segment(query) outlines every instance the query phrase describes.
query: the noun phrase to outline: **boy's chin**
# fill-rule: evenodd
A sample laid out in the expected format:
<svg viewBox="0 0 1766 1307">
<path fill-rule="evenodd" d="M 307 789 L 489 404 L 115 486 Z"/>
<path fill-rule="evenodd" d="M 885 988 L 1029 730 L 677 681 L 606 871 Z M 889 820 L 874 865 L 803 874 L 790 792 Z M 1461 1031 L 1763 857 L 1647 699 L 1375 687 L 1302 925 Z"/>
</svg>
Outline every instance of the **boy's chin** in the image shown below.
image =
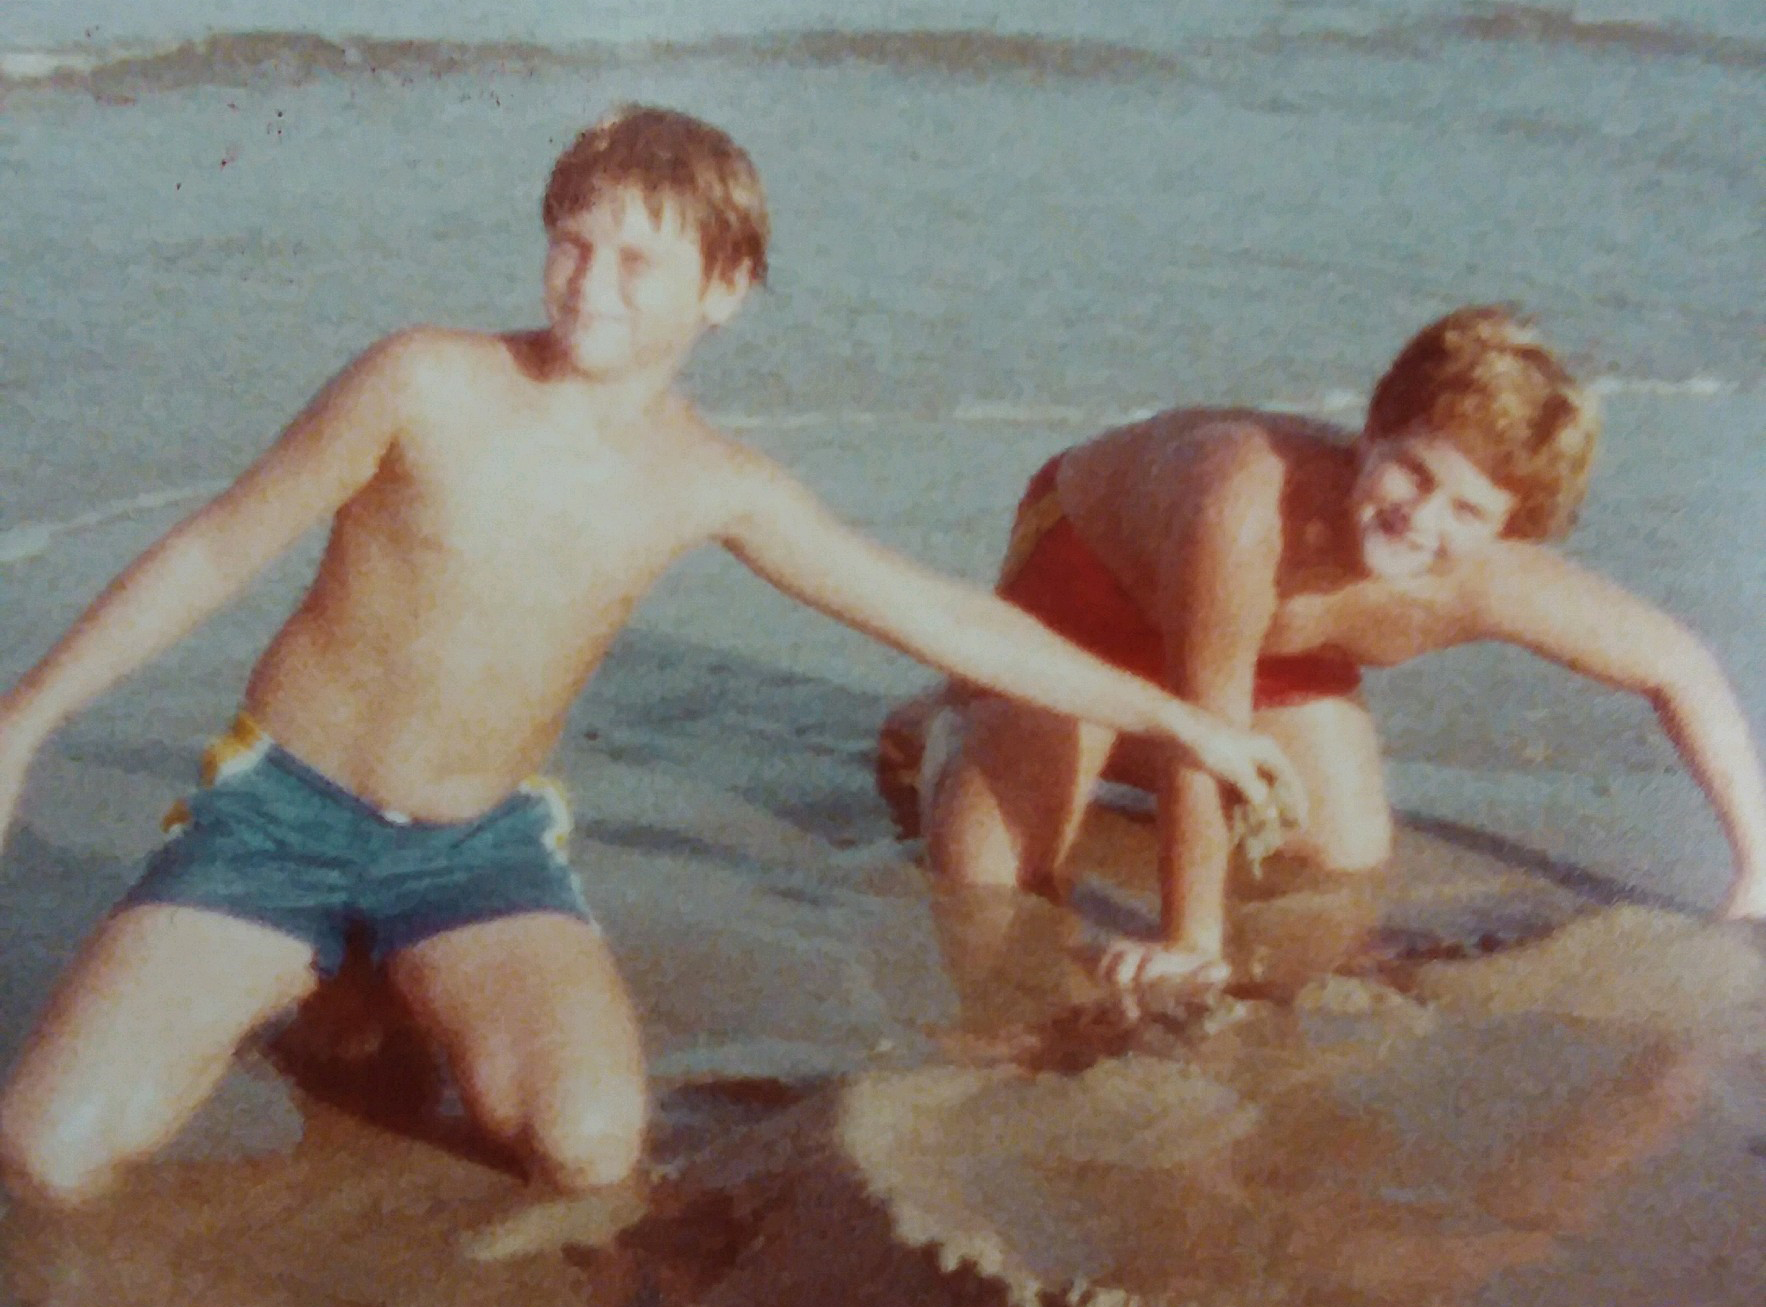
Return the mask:
<svg viewBox="0 0 1766 1307">
<path fill-rule="evenodd" d="M 572 340 L 567 338 L 560 342 L 560 352 L 575 370 L 587 376 L 596 378 L 615 377 L 630 369 L 633 363 L 631 350 L 626 345 L 603 342 Z"/>
</svg>

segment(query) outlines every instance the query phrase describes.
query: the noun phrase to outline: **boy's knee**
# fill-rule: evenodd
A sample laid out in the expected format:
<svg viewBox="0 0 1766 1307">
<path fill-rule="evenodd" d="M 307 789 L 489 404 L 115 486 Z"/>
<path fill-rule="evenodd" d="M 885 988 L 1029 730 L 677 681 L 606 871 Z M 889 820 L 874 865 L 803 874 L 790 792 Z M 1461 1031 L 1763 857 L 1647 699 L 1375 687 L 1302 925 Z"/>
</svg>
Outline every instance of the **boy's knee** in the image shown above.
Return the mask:
<svg viewBox="0 0 1766 1307">
<path fill-rule="evenodd" d="M 569 1190 L 616 1184 L 635 1171 L 642 1154 L 648 1102 L 640 1085 L 601 1085 L 592 1090 L 562 1095 L 544 1107 L 530 1124 L 530 1142 L 538 1168 L 552 1181 Z"/>
<path fill-rule="evenodd" d="M 0 1103 L 0 1174 L 7 1190 L 19 1199 L 59 1207 L 73 1207 L 97 1197 L 110 1187 L 115 1175 L 117 1161 L 98 1134 L 89 1114 L 34 1111 L 15 1101 Z"/>
<path fill-rule="evenodd" d="M 1333 872 L 1362 872 L 1374 870 L 1389 860 L 1393 849 L 1394 832 L 1390 814 L 1383 813 L 1352 824 L 1340 824 L 1324 830 L 1302 832 L 1284 851 L 1319 870 Z"/>
</svg>

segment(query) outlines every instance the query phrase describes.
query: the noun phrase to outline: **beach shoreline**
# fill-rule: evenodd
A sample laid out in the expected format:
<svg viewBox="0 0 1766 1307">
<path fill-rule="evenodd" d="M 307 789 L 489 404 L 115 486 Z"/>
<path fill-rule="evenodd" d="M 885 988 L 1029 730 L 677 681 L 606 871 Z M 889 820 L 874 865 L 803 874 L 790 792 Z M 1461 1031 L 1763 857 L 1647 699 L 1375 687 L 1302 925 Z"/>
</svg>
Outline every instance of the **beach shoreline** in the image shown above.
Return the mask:
<svg viewBox="0 0 1766 1307">
<path fill-rule="evenodd" d="M 687 385 L 710 417 L 799 473 L 839 514 L 917 559 L 978 581 L 993 575 L 1022 481 L 1055 449 L 1172 403 L 1229 402 L 1302 409 L 1354 427 L 1372 377 L 1414 327 L 1459 302 L 1502 299 L 1533 313 L 1601 398 L 1607 421 L 1587 512 L 1566 550 L 1687 621 L 1726 665 L 1756 739 L 1766 733 L 1761 274 L 1762 43 L 1757 14 L 1669 5 L 1485 10 L 1408 0 L 1294 10 L 1130 5 L 1090 24 L 980 4 L 920 5 L 908 32 L 779 0 L 661 49 L 613 30 L 453 30 L 421 4 L 382 25 L 412 59 L 395 70 L 299 61 L 300 39 L 335 43 L 348 13 L 305 31 L 261 5 L 253 29 L 297 33 L 252 45 L 198 7 L 85 37 L 32 10 L 0 51 L 71 50 L 106 71 L 57 87 L 0 63 L 0 242 L 9 251 L 0 331 L 0 684 L 19 676 L 126 560 L 246 465 L 325 378 L 377 337 L 412 320 L 503 329 L 537 314 L 540 179 L 569 131 L 626 98 L 676 104 L 728 127 L 759 161 L 776 215 L 775 283 L 697 358 Z M 794 1292 L 1000 1301 L 1007 1281 L 1065 1295 L 1064 1266 L 1141 1297 L 1170 1274 L 1199 1302 L 1498 1303 L 1741 1306 L 1766 1287 L 1766 1078 L 1757 929 L 1702 924 L 1731 874 L 1722 834 L 1646 708 L 1509 649 L 1469 648 L 1368 678 L 1402 826 L 1400 863 L 1376 908 L 1341 886 L 1300 888 L 1243 910 L 1279 966 L 1220 1029 L 1111 1026 L 1038 900 L 944 916 L 871 784 L 873 735 L 890 705 L 926 684 L 922 668 L 771 593 L 728 557 L 701 553 L 663 579 L 574 711 L 556 760 L 579 814 L 574 862 L 637 996 L 656 1087 L 660 1198 L 548 1208 L 465 1131 L 444 1088 L 427 1136 L 317 1098 L 254 1049 L 167 1160 L 145 1167 L 105 1212 L 59 1233 L 0 1218 L 0 1259 L 18 1303 L 640 1302 L 645 1292 L 783 1307 Z M 138 869 L 264 643 L 311 577 L 316 537 L 274 566 L 237 604 L 59 732 L 38 762 L 0 865 L 0 1064 L 9 1064 L 62 966 Z M 1110 1283 L 1097 1258 L 1150 1244 L 1121 1179 L 1062 1164 L 1035 1190 L 1008 1137 L 993 1156 L 1038 1201 L 1006 1202 L 961 1140 L 1021 1072 L 1028 1103 L 1077 1123 L 1044 1150 L 1101 1148 L 1130 1107 L 1169 1124 L 1169 1159 L 1138 1179 L 1176 1226 L 1240 1251 L 1194 1274 L 1148 1253 Z M 1092 884 L 1145 912 L 1146 824 L 1106 811 L 1087 836 Z M 1564 1086 L 1635 1124 L 1651 1144 L 1621 1157 L 1593 1126 L 1563 1129 L 1583 1150 L 1547 1176 L 1516 1143 L 1568 1121 Z M 1425 955 L 1437 982 L 1349 965 L 1352 939 Z M 956 1141 L 934 1158 L 903 1132 L 900 1103 L 938 1088 L 927 1137 Z M 1521 1178 L 1480 1190 L 1442 1169 L 1483 1149 Z M 112 42 L 193 43 L 168 64 L 120 67 Z M 1574 1196 L 1575 1228 L 1526 1213 L 1532 1190 Z M 863 1228 L 850 1266 L 815 1254 L 847 1216 Z M 1340 1174 L 1301 1165 L 1337 1122 L 1346 1141 Z M 1356 1242 L 1328 1218 L 1335 1202 L 1387 1242 Z M 1331 1120 L 1302 1112 L 1299 1085 L 1328 1086 Z M 1215 1128 L 1234 1154 L 1183 1151 Z M 524 64 L 495 50 L 517 39 L 546 54 Z M 1057 1230 L 1063 1203 L 1104 1215 Z M 990 937 L 1022 952 L 989 971 Z"/>
</svg>

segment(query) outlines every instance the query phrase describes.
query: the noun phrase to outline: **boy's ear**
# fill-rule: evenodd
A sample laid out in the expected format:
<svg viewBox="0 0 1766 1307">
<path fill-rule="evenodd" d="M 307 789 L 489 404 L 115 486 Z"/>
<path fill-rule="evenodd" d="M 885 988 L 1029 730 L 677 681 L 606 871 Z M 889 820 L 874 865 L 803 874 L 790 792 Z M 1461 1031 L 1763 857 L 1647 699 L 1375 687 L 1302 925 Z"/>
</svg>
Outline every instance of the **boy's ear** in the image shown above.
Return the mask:
<svg viewBox="0 0 1766 1307">
<path fill-rule="evenodd" d="M 710 277 L 707 281 L 702 296 L 702 310 L 707 323 L 713 327 L 721 327 L 733 318 L 746 298 L 752 283 L 751 273 L 745 268 L 740 268 L 726 275 Z"/>
</svg>

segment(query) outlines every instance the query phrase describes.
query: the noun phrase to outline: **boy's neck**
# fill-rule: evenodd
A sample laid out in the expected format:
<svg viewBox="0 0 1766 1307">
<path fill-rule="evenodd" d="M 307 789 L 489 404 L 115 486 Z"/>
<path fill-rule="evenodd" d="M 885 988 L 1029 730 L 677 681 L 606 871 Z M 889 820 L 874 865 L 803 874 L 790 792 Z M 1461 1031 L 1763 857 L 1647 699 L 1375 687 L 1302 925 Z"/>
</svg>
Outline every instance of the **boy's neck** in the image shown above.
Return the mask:
<svg viewBox="0 0 1766 1307">
<path fill-rule="evenodd" d="M 634 368 L 616 375 L 599 376 L 580 369 L 544 327 L 511 334 L 505 338 L 519 367 L 535 384 L 569 394 L 593 415 L 597 422 L 612 431 L 636 425 L 656 414 L 674 399 L 673 387 L 683 360 L 677 357 L 649 367 Z"/>
</svg>

